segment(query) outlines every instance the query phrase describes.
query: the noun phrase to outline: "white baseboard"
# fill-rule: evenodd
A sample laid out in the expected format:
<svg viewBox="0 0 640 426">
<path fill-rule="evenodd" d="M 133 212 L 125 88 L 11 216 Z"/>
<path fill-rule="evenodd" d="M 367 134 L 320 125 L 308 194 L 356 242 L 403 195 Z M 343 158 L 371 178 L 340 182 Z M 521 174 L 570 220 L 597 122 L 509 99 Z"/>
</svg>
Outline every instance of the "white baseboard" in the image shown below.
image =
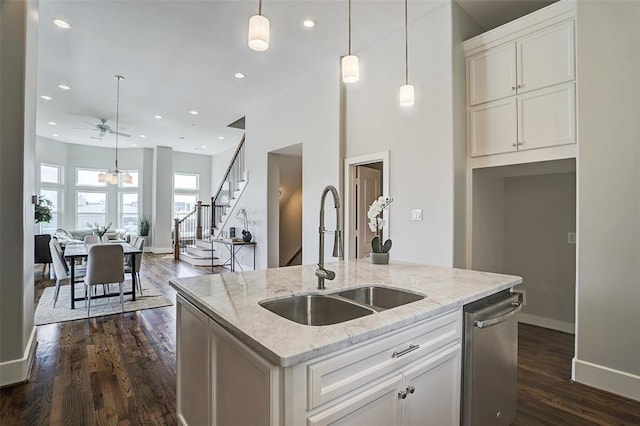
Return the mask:
<svg viewBox="0 0 640 426">
<path fill-rule="evenodd" d="M 29 376 L 30 371 L 35 355 L 35 350 L 37 345 L 36 334 L 36 328 L 34 325 L 30 337 L 22 358 L 4 362 L 0 362 L 0 387 L 21 383 L 27 381 Z"/>
<path fill-rule="evenodd" d="M 173 247 L 153 247 L 151 251 L 155 254 L 168 254 L 173 253 Z"/>
<path fill-rule="evenodd" d="M 584 361 L 579 360 L 574 357 L 572 361 L 572 379 L 577 382 L 581 383 L 639 401 L 640 401 L 640 376 Z"/>
<path fill-rule="evenodd" d="M 571 322 L 567 322 L 525 313 L 521 313 L 517 316 L 518 322 L 555 330 L 571 334 L 575 334 L 575 324 Z"/>
</svg>

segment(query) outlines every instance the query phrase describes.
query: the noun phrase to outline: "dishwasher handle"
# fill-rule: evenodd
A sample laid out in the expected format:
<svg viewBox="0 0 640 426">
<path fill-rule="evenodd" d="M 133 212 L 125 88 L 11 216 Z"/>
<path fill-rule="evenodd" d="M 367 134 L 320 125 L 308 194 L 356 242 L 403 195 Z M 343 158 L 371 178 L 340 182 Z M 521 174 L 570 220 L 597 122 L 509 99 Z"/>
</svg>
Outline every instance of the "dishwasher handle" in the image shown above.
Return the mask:
<svg viewBox="0 0 640 426">
<path fill-rule="evenodd" d="M 506 313 L 497 317 L 491 318 L 484 320 L 479 320 L 475 321 L 474 325 L 479 328 L 487 328 L 498 324 L 508 320 L 516 315 L 521 311 L 522 307 L 522 303 L 513 301 L 515 302 L 510 302 L 513 309 Z"/>
</svg>

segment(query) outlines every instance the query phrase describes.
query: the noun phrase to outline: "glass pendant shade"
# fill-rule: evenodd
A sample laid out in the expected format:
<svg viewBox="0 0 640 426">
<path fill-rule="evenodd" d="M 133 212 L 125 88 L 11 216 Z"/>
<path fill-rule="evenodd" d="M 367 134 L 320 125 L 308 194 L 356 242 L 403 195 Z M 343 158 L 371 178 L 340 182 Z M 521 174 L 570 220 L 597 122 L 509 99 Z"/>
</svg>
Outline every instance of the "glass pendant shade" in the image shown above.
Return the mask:
<svg viewBox="0 0 640 426">
<path fill-rule="evenodd" d="M 102 172 L 98 174 L 98 182 L 101 183 L 105 183 L 106 181 L 106 174 Z"/>
<path fill-rule="evenodd" d="M 123 183 L 129 185 L 133 183 L 133 179 L 131 175 L 129 173 L 125 173 L 123 176 Z"/>
<path fill-rule="evenodd" d="M 255 15 L 250 18 L 249 22 L 248 45 L 252 50 L 259 51 L 265 51 L 269 48 L 269 44 L 270 22 L 264 15 Z"/>
<path fill-rule="evenodd" d="M 357 56 L 353 55 L 348 55 L 343 57 L 341 62 L 342 74 L 342 81 L 345 83 L 356 83 L 359 79 L 359 60 Z"/>
<path fill-rule="evenodd" d="M 400 87 L 400 105 L 404 107 L 413 106 L 415 97 L 414 94 L 414 86 L 410 84 L 406 84 Z"/>
</svg>

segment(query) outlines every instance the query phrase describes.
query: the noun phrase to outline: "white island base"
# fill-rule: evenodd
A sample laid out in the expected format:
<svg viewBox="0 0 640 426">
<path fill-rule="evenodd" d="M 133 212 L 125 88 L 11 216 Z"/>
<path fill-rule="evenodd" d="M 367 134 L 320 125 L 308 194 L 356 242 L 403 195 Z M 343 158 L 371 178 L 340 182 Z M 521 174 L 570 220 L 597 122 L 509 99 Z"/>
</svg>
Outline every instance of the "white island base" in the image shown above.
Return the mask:
<svg viewBox="0 0 640 426">
<path fill-rule="evenodd" d="M 184 425 L 452 425 L 459 424 L 460 404 L 461 338 L 461 310 L 457 309 L 347 348 L 289 367 L 276 366 L 238 340 L 212 319 L 182 297 L 178 296 L 177 408 L 179 421 Z"/>
</svg>

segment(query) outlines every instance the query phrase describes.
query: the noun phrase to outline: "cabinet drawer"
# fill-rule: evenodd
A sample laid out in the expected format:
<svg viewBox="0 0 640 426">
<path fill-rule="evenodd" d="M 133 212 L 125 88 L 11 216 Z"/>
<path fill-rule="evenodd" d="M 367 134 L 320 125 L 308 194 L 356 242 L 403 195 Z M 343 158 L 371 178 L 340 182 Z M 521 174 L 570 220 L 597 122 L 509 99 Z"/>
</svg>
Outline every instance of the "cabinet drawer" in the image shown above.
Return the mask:
<svg viewBox="0 0 640 426">
<path fill-rule="evenodd" d="M 365 343 L 348 348 L 335 355 L 308 363 L 306 369 L 308 398 L 307 403 L 309 411 L 327 402 L 389 373 L 450 343 L 461 339 L 461 311 L 455 311 L 412 325 L 407 328 L 381 336 L 374 341 Z"/>
</svg>

